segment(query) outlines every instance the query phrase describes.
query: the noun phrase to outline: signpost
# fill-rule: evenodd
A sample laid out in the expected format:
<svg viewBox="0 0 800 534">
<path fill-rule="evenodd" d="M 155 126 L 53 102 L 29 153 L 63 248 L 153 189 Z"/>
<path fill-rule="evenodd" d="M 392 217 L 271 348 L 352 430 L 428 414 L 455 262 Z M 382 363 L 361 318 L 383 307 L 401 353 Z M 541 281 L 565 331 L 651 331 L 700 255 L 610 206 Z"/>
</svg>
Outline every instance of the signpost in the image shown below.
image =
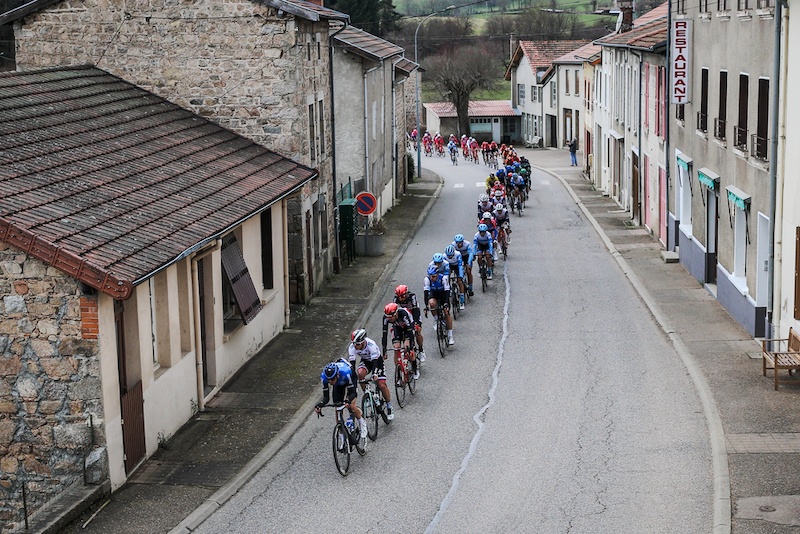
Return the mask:
<svg viewBox="0 0 800 534">
<path fill-rule="evenodd" d="M 367 216 L 371 214 L 375 211 L 377 204 L 377 199 L 372 193 L 368 192 L 360 192 L 356 197 L 356 208 L 359 214 L 363 216 Z"/>
</svg>

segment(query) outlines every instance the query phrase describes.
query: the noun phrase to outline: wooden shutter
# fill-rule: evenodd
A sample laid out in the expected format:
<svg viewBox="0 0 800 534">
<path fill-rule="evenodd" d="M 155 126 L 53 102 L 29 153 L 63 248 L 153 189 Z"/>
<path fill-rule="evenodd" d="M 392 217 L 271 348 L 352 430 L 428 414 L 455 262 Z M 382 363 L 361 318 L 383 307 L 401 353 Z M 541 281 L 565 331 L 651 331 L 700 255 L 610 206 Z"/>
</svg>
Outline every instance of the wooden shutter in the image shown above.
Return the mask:
<svg viewBox="0 0 800 534">
<path fill-rule="evenodd" d="M 650 64 L 645 64 L 645 72 L 644 77 L 645 81 L 644 108 L 644 125 L 645 129 L 649 129 L 650 103 L 649 93 L 650 83 Z"/>
<path fill-rule="evenodd" d="M 236 241 L 235 235 L 231 233 L 223 238 L 221 251 L 223 269 L 231 285 L 235 299 L 244 323 L 248 324 L 262 309 L 261 299 L 256 290 L 240 249 Z"/>
</svg>

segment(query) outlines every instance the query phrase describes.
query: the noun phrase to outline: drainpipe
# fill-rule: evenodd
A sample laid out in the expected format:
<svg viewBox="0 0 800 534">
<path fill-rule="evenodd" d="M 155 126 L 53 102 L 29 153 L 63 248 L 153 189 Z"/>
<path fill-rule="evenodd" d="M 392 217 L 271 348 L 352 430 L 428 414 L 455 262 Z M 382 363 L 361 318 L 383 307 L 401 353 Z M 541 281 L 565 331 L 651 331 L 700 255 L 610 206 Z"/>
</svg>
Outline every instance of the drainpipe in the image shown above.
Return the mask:
<svg viewBox="0 0 800 534">
<path fill-rule="evenodd" d="M 403 58 L 398 56 L 397 60 L 391 63 L 391 87 L 392 91 L 391 106 L 391 112 L 392 148 L 391 152 L 392 156 L 392 181 L 394 185 L 393 195 L 397 195 L 398 190 L 397 177 L 398 156 L 397 147 L 396 122 L 396 77 L 395 72 L 396 64 Z"/>
<path fill-rule="evenodd" d="M 282 219 L 283 233 L 282 231 L 283 243 L 283 250 L 285 251 L 283 255 L 283 274 L 284 296 L 284 328 L 290 328 L 290 305 L 289 288 L 290 280 L 289 282 L 288 247 L 288 200 L 284 199 L 281 204 Z M 338 234 L 337 241 L 338 243 Z"/>
<path fill-rule="evenodd" d="M 334 67 L 333 63 L 334 49 L 333 43 L 334 37 L 342 31 L 349 25 L 345 21 L 341 27 L 329 36 L 329 74 L 331 102 L 330 101 L 331 119 L 331 150 L 332 172 L 333 197 L 334 229 L 336 248 L 336 258 L 334 262 L 334 269 L 336 274 L 340 273 L 341 250 L 340 250 L 339 227 L 340 220 L 337 199 L 338 195 L 337 178 L 336 155 L 336 137 L 334 103 Z M 288 328 L 288 320 L 286 324 Z"/>
<path fill-rule="evenodd" d="M 203 318 L 200 313 L 198 271 L 197 266 L 197 262 L 207 256 L 220 249 L 221 245 L 221 241 L 217 238 L 211 248 L 200 251 L 193 256 L 190 261 L 191 267 L 192 292 L 194 303 L 194 326 L 195 348 L 196 374 L 196 386 L 198 402 L 198 411 L 203 412 L 205 407 L 204 396 L 203 371 L 201 324 Z"/>
<path fill-rule="evenodd" d="M 667 93 L 665 105 L 667 116 L 667 120 L 665 120 L 665 176 L 666 182 L 665 187 L 667 199 L 667 206 L 665 212 L 667 216 L 667 221 L 664 221 L 664 225 L 667 230 L 667 235 L 663 236 L 667 250 L 674 251 L 678 241 L 678 237 L 677 232 L 672 241 L 673 246 L 670 250 L 670 241 L 669 236 L 674 230 L 668 223 L 671 171 L 673 158 L 670 149 L 670 132 L 671 128 L 670 111 L 670 97 Z M 667 87 L 671 85 L 671 72 L 672 20 L 672 0 L 669 0 L 667 21 L 668 25 L 667 44 L 665 56 L 665 61 L 666 71 L 665 75 Z M 673 198 L 675 205 L 675 211 L 677 211 L 677 204 L 678 200 L 673 192 Z M 679 221 L 676 221 L 676 228 Z"/>
<path fill-rule="evenodd" d="M 372 192 L 372 188 L 370 186 L 371 180 L 369 158 L 369 129 L 368 125 L 369 121 L 368 112 L 368 101 L 367 78 L 368 74 L 380 68 L 382 63 L 363 72 L 364 102 L 364 131 L 365 169 L 365 187 L 367 192 Z"/>
<path fill-rule="evenodd" d="M 776 13 L 775 18 L 776 24 L 774 45 L 775 53 L 773 75 L 774 81 L 773 85 L 772 110 L 773 120 L 769 174 L 770 192 L 769 233 L 768 288 L 767 321 L 770 331 L 765 333 L 767 337 L 772 337 L 773 325 L 781 323 L 780 303 L 775 304 L 774 291 L 781 291 L 781 280 L 774 280 L 775 272 L 781 272 L 775 269 L 775 238 L 777 234 L 782 240 L 782 224 L 776 217 L 778 210 L 777 172 L 779 148 L 779 139 L 784 139 L 785 135 L 784 115 L 780 113 L 781 94 L 785 77 L 781 77 L 781 52 L 784 45 L 781 36 L 784 16 L 789 17 L 783 10 L 783 0 L 777 0 L 776 5 Z M 783 161 L 781 161 L 781 176 L 785 176 L 783 169 Z M 777 247 L 780 253 L 782 244 Z M 781 190 L 780 197 L 784 198 Z"/>
<path fill-rule="evenodd" d="M 638 123 L 637 127 L 639 172 L 637 188 L 639 188 L 638 203 L 639 201 L 638 212 L 638 221 L 639 225 L 644 225 L 644 210 L 648 207 L 643 205 L 642 198 L 644 193 L 643 188 L 643 164 L 644 158 L 642 152 L 642 103 L 641 96 L 638 100 Z M 639 58 L 639 70 L 638 75 L 639 95 L 643 95 L 643 54 L 639 55 L 631 53 Z"/>
</svg>

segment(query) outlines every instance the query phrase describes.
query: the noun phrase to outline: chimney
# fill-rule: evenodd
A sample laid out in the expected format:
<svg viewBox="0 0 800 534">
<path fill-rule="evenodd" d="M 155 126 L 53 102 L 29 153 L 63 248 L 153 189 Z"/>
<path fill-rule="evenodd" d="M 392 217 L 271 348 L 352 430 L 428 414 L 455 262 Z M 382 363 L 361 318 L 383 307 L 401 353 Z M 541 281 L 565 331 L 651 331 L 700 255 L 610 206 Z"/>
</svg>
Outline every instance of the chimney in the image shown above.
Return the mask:
<svg viewBox="0 0 800 534">
<path fill-rule="evenodd" d="M 617 5 L 620 10 L 619 33 L 623 33 L 631 30 L 633 26 L 633 0 L 617 0 Z"/>
</svg>

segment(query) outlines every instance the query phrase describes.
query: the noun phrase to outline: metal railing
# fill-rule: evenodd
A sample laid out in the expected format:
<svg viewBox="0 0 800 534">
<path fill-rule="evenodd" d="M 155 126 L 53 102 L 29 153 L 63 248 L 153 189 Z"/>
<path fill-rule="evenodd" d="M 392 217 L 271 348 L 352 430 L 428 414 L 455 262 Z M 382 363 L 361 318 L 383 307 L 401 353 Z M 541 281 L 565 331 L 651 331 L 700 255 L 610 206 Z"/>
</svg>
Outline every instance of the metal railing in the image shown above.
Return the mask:
<svg viewBox="0 0 800 534">
<path fill-rule="evenodd" d="M 747 152 L 747 147 L 748 143 L 747 136 L 747 129 L 735 125 L 734 130 L 734 146 L 738 149 L 742 151 Z"/>
<path fill-rule="evenodd" d="M 716 139 L 722 140 L 726 139 L 726 119 L 714 118 L 714 135 Z"/>
<path fill-rule="evenodd" d="M 697 129 L 703 132 L 707 132 L 708 130 L 707 120 L 708 118 L 707 114 L 699 111 L 697 113 Z"/>
<path fill-rule="evenodd" d="M 751 139 L 751 155 L 756 158 L 762 160 L 767 161 L 768 157 L 768 138 L 760 137 L 756 134 L 752 134 Z"/>
</svg>

